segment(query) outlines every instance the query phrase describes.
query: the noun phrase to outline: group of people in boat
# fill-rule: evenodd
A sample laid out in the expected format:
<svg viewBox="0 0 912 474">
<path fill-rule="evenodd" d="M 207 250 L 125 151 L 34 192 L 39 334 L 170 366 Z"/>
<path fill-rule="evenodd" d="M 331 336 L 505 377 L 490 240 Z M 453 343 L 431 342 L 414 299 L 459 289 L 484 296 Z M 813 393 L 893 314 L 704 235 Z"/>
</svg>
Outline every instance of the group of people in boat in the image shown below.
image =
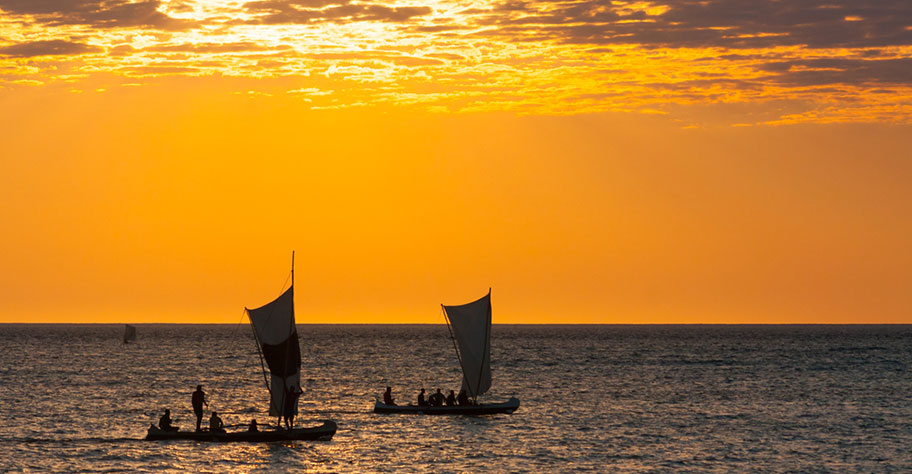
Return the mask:
<svg viewBox="0 0 912 474">
<path fill-rule="evenodd" d="M 462 389 L 457 396 L 454 390 L 450 390 L 449 395 L 444 396 L 439 388 L 435 392 L 426 398 L 426 390 L 422 388 L 417 397 L 417 406 L 439 407 L 448 406 L 466 406 L 475 404 L 469 398 L 465 389 Z M 383 403 L 387 405 L 397 406 L 391 392 L 391 387 L 387 386 L 383 396 Z"/>
<path fill-rule="evenodd" d="M 284 405 L 282 413 L 286 429 L 293 429 L 297 400 L 303 391 L 296 385 L 287 388 L 285 392 Z M 204 406 L 208 407 L 208 401 L 205 393 L 202 389 L 202 385 L 197 385 L 196 389 L 191 396 L 191 403 L 196 419 L 196 432 L 204 431 L 201 426 L 204 413 Z M 225 433 L 225 424 L 214 409 L 210 414 L 208 431 L 215 433 Z M 172 423 L 170 409 L 165 409 L 159 420 L 159 429 L 168 432 L 175 432 L 180 429 Z M 253 418 L 248 425 L 248 432 L 259 432 L 257 420 Z"/>
</svg>

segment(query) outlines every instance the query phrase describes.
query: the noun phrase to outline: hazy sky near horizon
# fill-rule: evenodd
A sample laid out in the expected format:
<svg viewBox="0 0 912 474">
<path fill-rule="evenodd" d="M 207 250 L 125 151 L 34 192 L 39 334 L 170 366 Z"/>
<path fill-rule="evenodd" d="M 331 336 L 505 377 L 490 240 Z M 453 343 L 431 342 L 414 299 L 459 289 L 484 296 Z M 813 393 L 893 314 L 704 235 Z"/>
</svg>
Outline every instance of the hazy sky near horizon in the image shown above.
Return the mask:
<svg viewBox="0 0 912 474">
<path fill-rule="evenodd" d="M 299 322 L 444 322 L 438 305 L 471 302 L 492 287 L 495 323 L 912 323 L 912 158 L 912 3 L 740 0 L 646 2 L 485 0 L 481 1 L 272 0 L 258 1 L 0 0 L 0 302 L 0 322 L 234 322 L 279 294 L 296 249 L 296 304 Z"/>
</svg>

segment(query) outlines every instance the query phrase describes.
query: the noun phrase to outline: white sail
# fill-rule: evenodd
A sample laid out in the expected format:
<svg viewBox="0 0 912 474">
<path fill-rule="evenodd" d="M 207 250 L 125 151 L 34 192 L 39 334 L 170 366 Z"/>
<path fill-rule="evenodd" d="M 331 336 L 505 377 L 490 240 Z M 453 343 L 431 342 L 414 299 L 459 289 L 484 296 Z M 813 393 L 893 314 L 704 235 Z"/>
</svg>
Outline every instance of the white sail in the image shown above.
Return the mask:
<svg viewBox="0 0 912 474">
<path fill-rule="evenodd" d="M 468 395 L 473 398 L 484 393 L 490 388 L 492 381 L 490 369 L 491 296 L 490 291 L 487 295 L 471 303 L 455 306 L 443 306 L 454 338 L 456 342 L 458 355 L 464 374 L 462 385 L 462 389 L 466 390 Z"/>
<path fill-rule="evenodd" d="M 124 343 L 127 343 L 136 340 L 136 328 L 131 325 L 125 325 L 125 331 L 123 339 Z"/>
<path fill-rule="evenodd" d="M 263 357 L 271 374 L 270 388 L 271 398 L 269 412 L 271 417 L 280 415 L 284 406 L 286 390 L 290 390 L 300 386 L 300 370 L 301 362 L 300 347 L 295 326 L 293 292 L 293 285 L 275 300 L 259 308 L 246 310 L 252 326 Z M 293 410 L 297 413 L 297 405 Z"/>
</svg>

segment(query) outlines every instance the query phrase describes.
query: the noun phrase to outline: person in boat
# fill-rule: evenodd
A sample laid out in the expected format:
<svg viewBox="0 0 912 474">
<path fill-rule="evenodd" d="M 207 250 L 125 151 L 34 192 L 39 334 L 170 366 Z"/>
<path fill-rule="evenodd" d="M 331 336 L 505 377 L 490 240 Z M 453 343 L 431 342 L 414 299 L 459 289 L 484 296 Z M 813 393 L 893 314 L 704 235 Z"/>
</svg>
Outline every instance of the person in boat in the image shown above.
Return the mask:
<svg viewBox="0 0 912 474">
<path fill-rule="evenodd" d="M 209 421 L 209 428 L 211 433 L 225 433 L 223 422 L 219 416 L 218 416 L 216 411 L 212 411 Z"/>
<path fill-rule="evenodd" d="M 165 409 L 164 414 L 160 417 L 159 424 L 159 428 L 163 431 L 169 432 L 178 431 L 177 427 L 172 426 L 172 422 L 169 409 Z"/>
<path fill-rule="evenodd" d="M 417 398 L 418 407 L 419 406 L 427 406 L 430 404 L 426 401 L 425 396 L 425 390 L 426 389 L 422 388 Z"/>
<path fill-rule="evenodd" d="M 434 407 L 438 407 L 443 406 L 445 399 L 444 395 L 441 393 L 441 389 L 438 388 L 436 392 L 429 397 L 430 405 Z"/>
<path fill-rule="evenodd" d="M 462 389 L 457 397 L 457 404 L 461 406 L 465 406 L 470 405 L 470 402 L 465 389 Z"/>
<path fill-rule="evenodd" d="M 384 404 L 389 405 L 395 406 L 396 404 L 391 394 L 391 387 L 387 386 L 383 397 L 384 403 Z"/>
<path fill-rule="evenodd" d="M 197 432 L 201 431 L 201 423 L 203 415 L 203 407 L 204 405 L 208 406 L 205 393 L 202 389 L 202 385 L 197 385 L 196 390 L 192 394 L 192 399 L 191 399 L 193 410 L 197 418 L 196 425 L 196 430 Z"/>
<path fill-rule="evenodd" d="M 304 392 L 296 385 L 287 389 L 285 393 L 285 404 L 283 412 L 284 420 L 287 429 L 293 429 L 296 406 L 297 398 Z"/>
<path fill-rule="evenodd" d="M 449 406 L 455 406 L 456 404 L 456 396 L 453 390 L 452 391 L 451 389 L 449 394 L 446 398 L 446 405 Z"/>
<path fill-rule="evenodd" d="M 258 425 L 256 421 L 256 419 L 252 419 L 248 426 L 248 432 L 258 432 Z"/>
</svg>

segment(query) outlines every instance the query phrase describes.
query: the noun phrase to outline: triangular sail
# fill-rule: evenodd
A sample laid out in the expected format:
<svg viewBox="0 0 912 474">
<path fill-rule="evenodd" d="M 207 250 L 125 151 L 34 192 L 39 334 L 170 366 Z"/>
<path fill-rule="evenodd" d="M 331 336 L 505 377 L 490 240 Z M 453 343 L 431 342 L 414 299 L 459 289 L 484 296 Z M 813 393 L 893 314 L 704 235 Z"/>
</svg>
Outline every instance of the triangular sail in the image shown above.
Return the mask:
<svg viewBox="0 0 912 474">
<path fill-rule="evenodd" d="M 491 297 L 490 290 L 487 295 L 471 303 L 455 306 L 443 306 L 452 334 L 457 346 L 457 352 L 464 374 L 462 387 L 470 397 L 474 398 L 484 393 L 491 387 L 492 381 L 490 366 Z"/>
<path fill-rule="evenodd" d="M 295 325 L 293 294 L 293 285 L 275 300 L 257 309 L 248 309 L 247 312 L 263 357 L 271 375 L 270 388 L 271 398 L 269 412 L 270 416 L 277 416 L 282 413 L 285 402 L 286 391 L 300 386 L 300 370 L 301 362 L 300 347 Z M 297 412 L 296 405 L 293 411 Z"/>
<path fill-rule="evenodd" d="M 123 342 L 126 343 L 136 340 L 136 328 L 131 325 L 125 325 L 125 331 L 123 339 Z"/>
</svg>

